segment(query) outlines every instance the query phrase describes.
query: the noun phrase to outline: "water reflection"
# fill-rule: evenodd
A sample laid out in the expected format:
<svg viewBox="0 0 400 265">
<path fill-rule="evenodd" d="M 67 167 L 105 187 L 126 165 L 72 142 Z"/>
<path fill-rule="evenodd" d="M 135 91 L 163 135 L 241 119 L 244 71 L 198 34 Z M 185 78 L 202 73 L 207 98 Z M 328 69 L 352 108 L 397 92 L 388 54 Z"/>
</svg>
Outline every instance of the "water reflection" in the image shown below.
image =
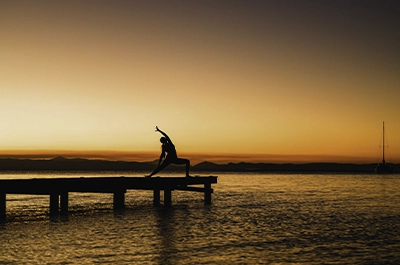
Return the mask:
<svg viewBox="0 0 400 265">
<path fill-rule="evenodd" d="M 177 253 L 175 242 L 177 236 L 176 233 L 176 227 L 173 223 L 175 219 L 175 212 L 173 208 L 167 207 L 169 208 L 157 208 L 154 212 L 156 216 L 157 222 L 156 226 L 159 231 L 158 232 L 160 238 L 159 263 L 162 264 L 171 264 L 171 261 L 177 259 L 174 257 Z"/>
<path fill-rule="evenodd" d="M 173 204 L 172 208 L 152 207 L 152 193 L 129 193 L 126 197 L 127 208 L 122 211 L 112 212 L 112 197 L 71 195 L 71 212 L 67 215 L 48 220 L 48 200 L 41 197 L 22 198 L 14 197 L 10 203 L 7 222 L 0 225 L 0 253 L 4 262 L 13 264 L 46 263 L 59 264 L 63 263 L 82 264 L 104 263 L 109 264 L 182 264 L 220 263 L 225 264 L 296 263 L 310 264 L 333 263 L 344 263 L 397 264 L 400 260 L 400 177 L 380 178 L 376 176 L 260 175 L 228 175 L 220 177 L 215 189 L 212 206 L 204 206 L 198 194 L 184 193 L 173 193 Z"/>
</svg>

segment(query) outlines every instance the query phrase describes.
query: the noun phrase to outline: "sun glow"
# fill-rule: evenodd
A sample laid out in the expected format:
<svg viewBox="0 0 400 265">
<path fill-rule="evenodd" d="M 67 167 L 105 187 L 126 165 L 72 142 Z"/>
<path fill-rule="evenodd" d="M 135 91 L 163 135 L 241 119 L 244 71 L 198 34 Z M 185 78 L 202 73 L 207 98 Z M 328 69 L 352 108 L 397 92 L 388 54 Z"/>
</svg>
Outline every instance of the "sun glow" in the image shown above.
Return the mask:
<svg viewBox="0 0 400 265">
<path fill-rule="evenodd" d="M 392 162 L 400 162 L 400 127 L 398 98 L 400 81 L 396 70 L 399 66 L 398 49 L 389 30 L 398 28 L 390 24 L 391 13 L 382 17 L 383 32 L 374 21 L 356 22 L 351 14 L 343 14 L 344 21 L 337 21 L 336 15 L 324 9 L 321 17 L 310 16 L 305 8 L 290 8 L 284 4 L 233 3 L 228 9 L 215 6 L 211 3 L 179 5 L 119 2 L 115 4 L 89 2 L 85 3 L 22 3 L 9 2 L 1 7 L 0 30 L 4 34 L 0 46 L 0 118 L 1 124 L 0 153 L 4 155 L 30 150 L 39 156 L 52 153 L 44 150 L 76 150 L 55 152 L 77 153 L 88 157 L 133 158 L 129 153 L 156 154 L 159 150 L 159 135 L 152 129 L 157 125 L 168 133 L 177 147 L 178 153 L 196 157 L 212 157 L 217 161 L 248 159 L 254 161 L 357 161 L 374 162 L 379 144 L 381 121 L 386 120 Z M 369 28 L 368 34 L 362 35 L 363 30 L 354 29 Z"/>
</svg>

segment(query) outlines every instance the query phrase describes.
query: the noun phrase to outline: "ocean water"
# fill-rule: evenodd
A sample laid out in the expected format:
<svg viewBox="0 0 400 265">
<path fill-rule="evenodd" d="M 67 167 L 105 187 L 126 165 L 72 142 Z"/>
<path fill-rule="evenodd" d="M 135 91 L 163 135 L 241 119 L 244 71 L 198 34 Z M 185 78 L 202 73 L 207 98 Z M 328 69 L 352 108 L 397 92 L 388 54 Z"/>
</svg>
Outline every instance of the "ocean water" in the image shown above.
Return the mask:
<svg viewBox="0 0 400 265">
<path fill-rule="evenodd" d="M 69 212 L 67 216 L 49 217 L 49 196 L 7 195 L 7 219 L 0 223 L 0 264 L 400 264 L 400 175 L 359 175 L 341 174 L 337 175 L 323 174 L 319 175 L 305 174 L 224 174 L 218 174 L 218 184 L 213 185 L 212 205 L 204 206 L 202 193 L 176 191 L 172 193 L 172 208 L 152 206 L 152 191 L 128 191 L 125 198 L 126 210 L 114 212 L 112 208 L 112 194 L 88 194 L 70 193 Z M 0 178 L 12 178 L 97 176 L 102 174 L 79 173 L 49 174 L 3 174 Z M 138 176 L 134 173 L 107 173 L 103 176 Z"/>
</svg>

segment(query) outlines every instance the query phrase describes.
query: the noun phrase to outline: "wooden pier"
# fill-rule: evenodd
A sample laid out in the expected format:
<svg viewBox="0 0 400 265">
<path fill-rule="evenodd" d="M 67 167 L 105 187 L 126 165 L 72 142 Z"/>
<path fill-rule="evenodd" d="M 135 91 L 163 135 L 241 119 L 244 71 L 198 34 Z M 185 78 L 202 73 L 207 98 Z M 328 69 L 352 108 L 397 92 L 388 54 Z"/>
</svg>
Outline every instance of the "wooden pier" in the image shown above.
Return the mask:
<svg viewBox="0 0 400 265">
<path fill-rule="evenodd" d="M 47 178 L 25 179 L 10 179 L 0 180 L 0 219 L 6 218 L 6 200 L 7 194 L 49 195 L 50 214 L 68 213 L 68 203 L 69 193 L 73 192 L 86 193 L 108 193 L 113 194 L 113 205 L 114 209 L 123 209 L 125 206 L 125 194 L 127 190 L 153 190 L 153 203 L 156 207 L 160 205 L 160 191 L 164 192 L 164 206 L 171 206 L 172 202 L 172 191 L 177 190 L 196 192 L 203 192 L 205 205 L 211 204 L 211 196 L 213 190 L 211 185 L 217 183 L 217 176 L 212 176 L 204 177 L 197 176 L 189 178 L 173 177 L 154 177 L 150 178 L 138 177 L 91 177 L 69 178 Z"/>
</svg>

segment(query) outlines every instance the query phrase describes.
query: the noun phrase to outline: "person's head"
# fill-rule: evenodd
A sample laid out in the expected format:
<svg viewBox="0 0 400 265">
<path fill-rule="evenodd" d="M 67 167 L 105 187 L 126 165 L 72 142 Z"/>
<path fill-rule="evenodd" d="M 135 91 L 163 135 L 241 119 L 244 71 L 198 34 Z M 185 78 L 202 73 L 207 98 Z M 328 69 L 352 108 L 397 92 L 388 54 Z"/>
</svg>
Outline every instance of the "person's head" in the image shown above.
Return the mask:
<svg viewBox="0 0 400 265">
<path fill-rule="evenodd" d="M 160 142 L 164 144 L 167 143 L 167 139 L 165 137 L 161 137 L 160 140 Z"/>
</svg>

